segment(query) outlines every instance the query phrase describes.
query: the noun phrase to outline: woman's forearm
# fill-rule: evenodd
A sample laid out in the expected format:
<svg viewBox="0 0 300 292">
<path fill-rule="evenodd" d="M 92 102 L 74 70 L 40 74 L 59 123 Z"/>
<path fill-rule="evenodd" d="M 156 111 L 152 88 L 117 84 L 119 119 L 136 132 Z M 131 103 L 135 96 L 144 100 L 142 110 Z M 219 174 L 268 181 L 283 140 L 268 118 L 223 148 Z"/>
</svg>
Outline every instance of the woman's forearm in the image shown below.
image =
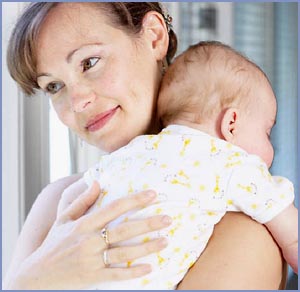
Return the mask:
<svg viewBox="0 0 300 292">
<path fill-rule="evenodd" d="M 64 189 L 79 179 L 82 175 L 76 174 L 59 180 L 45 187 L 43 191 L 40 193 L 30 211 L 23 226 L 17 242 L 10 265 L 4 279 L 3 284 L 3 289 L 35 289 L 36 287 L 34 283 L 41 277 L 36 274 L 40 273 L 42 268 L 39 263 L 43 263 L 37 259 L 37 251 L 45 239 L 55 220 L 57 207 Z"/>
<path fill-rule="evenodd" d="M 42 289 L 48 286 L 49 282 L 45 285 L 42 284 L 43 279 L 43 275 L 44 267 L 40 266 L 44 264 L 44 260 L 35 261 L 35 254 L 39 252 L 37 251 L 34 253 L 21 263 L 18 267 L 13 270 L 8 271 L 2 287 L 5 290 L 35 290 Z"/>
<path fill-rule="evenodd" d="M 278 289 L 282 279 L 282 270 L 283 264 L 280 250 L 265 227 L 241 213 L 227 213 L 221 221 L 216 226 L 212 237 L 209 242 L 207 247 L 193 267 L 189 271 L 178 287 L 183 290 L 194 289 L 200 290 L 205 289 L 225 290 L 229 289 Z"/>
</svg>

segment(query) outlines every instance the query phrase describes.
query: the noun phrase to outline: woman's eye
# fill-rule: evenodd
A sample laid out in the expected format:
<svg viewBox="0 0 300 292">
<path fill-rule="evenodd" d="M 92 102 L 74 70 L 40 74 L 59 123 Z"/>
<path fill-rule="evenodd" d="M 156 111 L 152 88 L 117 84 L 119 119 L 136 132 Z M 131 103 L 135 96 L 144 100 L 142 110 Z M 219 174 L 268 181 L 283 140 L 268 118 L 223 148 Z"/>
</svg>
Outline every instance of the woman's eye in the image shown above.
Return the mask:
<svg viewBox="0 0 300 292">
<path fill-rule="evenodd" d="M 98 57 L 93 57 L 86 59 L 82 61 L 82 68 L 83 72 L 87 71 L 88 70 L 96 65 L 100 58 Z"/>
<path fill-rule="evenodd" d="M 45 89 L 47 93 L 54 94 L 56 94 L 63 86 L 63 84 L 55 82 L 52 82 L 48 84 Z"/>
</svg>

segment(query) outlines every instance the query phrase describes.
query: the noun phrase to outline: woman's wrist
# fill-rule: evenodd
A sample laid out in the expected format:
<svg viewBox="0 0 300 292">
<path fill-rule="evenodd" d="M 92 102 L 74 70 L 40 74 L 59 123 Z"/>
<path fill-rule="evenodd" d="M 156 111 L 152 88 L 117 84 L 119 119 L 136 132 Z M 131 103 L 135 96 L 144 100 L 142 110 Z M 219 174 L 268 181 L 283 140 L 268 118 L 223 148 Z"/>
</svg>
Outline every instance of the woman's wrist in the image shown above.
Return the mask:
<svg viewBox="0 0 300 292">
<path fill-rule="evenodd" d="M 13 271 L 13 273 L 10 273 L 6 279 L 3 284 L 3 289 L 12 290 L 32 290 L 45 289 L 49 289 L 49 287 L 42 284 L 42 276 L 45 270 L 41 265 L 43 265 L 43 261 L 41 258 L 37 258 L 36 252 L 22 262 L 18 267 L 18 268 Z"/>
<path fill-rule="evenodd" d="M 21 267 L 16 270 L 15 270 L 13 275 L 9 275 L 5 280 L 2 287 L 5 290 L 28 290 L 35 289 L 31 283 L 32 272 L 29 268 L 27 274 L 25 271 L 24 272 L 22 267 Z"/>
</svg>

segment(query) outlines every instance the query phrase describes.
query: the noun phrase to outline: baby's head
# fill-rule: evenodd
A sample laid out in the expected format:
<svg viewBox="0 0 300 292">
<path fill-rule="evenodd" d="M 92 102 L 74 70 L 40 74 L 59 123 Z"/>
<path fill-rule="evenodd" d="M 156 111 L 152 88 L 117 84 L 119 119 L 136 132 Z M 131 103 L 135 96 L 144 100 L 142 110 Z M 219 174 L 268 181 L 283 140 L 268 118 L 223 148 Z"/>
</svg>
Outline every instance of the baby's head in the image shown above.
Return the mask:
<svg viewBox="0 0 300 292">
<path fill-rule="evenodd" d="M 275 122 L 276 112 L 276 99 L 268 79 L 263 71 L 256 65 L 245 57 L 228 46 L 218 42 L 200 42 L 199 44 L 192 46 L 186 51 L 178 56 L 167 72 L 163 80 L 158 101 L 158 114 L 164 126 L 171 124 L 182 124 L 202 130 L 212 135 L 223 139 L 244 149 L 249 153 L 258 155 L 270 166 L 273 159 L 273 148 L 269 139 L 271 130 Z"/>
</svg>

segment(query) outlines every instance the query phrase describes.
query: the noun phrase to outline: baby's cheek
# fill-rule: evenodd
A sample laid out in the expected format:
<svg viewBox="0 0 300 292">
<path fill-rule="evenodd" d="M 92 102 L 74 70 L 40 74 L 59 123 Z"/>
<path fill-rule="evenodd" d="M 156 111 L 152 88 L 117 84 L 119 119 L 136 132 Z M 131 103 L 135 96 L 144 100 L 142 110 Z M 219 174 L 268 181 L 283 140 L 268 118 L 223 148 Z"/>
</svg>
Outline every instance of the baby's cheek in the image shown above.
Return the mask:
<svg viewBox="0 0 300 292">
<path fill-rule="evenodd" d="M 265 150 L 264 156 L 263 158 L 269 168 L 271 167 L 273 161 L 274 155 L 274 151 L 272 145 L 269 145 L 269 147 L 266 147 Z"/>
</svg>

